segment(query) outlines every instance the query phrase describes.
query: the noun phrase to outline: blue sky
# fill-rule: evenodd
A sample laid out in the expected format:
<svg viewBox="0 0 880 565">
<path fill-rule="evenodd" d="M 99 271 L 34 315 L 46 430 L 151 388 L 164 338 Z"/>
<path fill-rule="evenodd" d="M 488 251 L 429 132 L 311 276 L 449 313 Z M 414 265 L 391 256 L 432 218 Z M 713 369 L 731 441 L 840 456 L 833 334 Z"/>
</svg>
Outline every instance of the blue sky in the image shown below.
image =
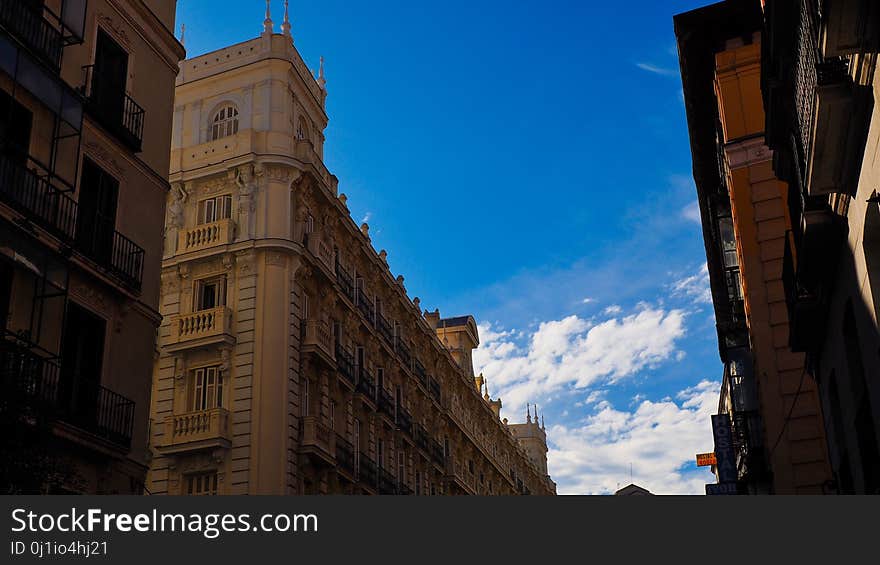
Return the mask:
<svg viewBox="0 0 880 565">
<path fill-rule="evenodd" d="M 409 295 L 446 316 L 472 313 L 480 324 L 483 344 L 474 359 L 512 420 L 523 420 L 526 402 L 537 403 L 545 416 L 550 442 L 549 466 L 561 493 L 610 493 L 632 481 L 660 493 L 700 493 L 713 475 L 695 467 L 694 453 L 713 450 L 708 414 L 715 410 L 721 373 L 706 273 L 671 16 L 707 2 L 636 0 L 629 2 L 450 0 L 442 2 L 327 0 L 291 1 L 293 40 L 307 64 L 316 69 L 320 55 L 326 57 L 329 123 L 325 153 L 327 167 L 337 175 L 355 221 L 368 220 L 375 248 L 388 250 L 392 272 L 404 275 Z M 178 25 L 185 22 L 187 53 L 195 55 L 254 37 L 262 30 L 264 0 L 179 0 Z M 283 2 L 272 0 L 275 28 L 282 22 Z"/>
</svg>

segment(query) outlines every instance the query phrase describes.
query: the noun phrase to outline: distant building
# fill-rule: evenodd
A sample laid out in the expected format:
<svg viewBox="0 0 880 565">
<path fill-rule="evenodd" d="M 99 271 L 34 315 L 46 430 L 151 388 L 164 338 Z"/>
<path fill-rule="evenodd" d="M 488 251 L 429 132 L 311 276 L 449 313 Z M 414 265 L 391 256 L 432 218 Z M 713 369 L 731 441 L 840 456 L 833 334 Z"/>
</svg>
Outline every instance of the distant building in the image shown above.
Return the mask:
<svg viewBox="0 0 880 565">
<path fill-rule="evenodd" d="M 322 66 L 316 79 L 294 46 L 287 16 L 277 34 L 268 13 L 259 37 L 183 61 L 177 83 L 165 252 L 162 271 L 162 316 L 153 396 L 152 463 L 148 488 L 155 494 L 555 494 L 555 485 L 547 474 L 545 433 L 530 423 L 522 431 L 500 420 L 501 402 L 488 398 L 483 377 L 473 375 L 472 352 L 480 342 L 474 317 L 441 318 L 439 312 L 422 312 L 418 299 L 408 297 L 402 276 L 391 275 L 386 252 L 373 249 L 367 224 L 355 225 L 334 177 L 323 164 L 327 88 Z"/>
<path fill-rule="evenodd" d="M 652 495 L 654 494 L 644 488 L 634 484 L 631 484 L 618 490 L 613 494 L 616 496 L 639 496 Z"/>
</svg>

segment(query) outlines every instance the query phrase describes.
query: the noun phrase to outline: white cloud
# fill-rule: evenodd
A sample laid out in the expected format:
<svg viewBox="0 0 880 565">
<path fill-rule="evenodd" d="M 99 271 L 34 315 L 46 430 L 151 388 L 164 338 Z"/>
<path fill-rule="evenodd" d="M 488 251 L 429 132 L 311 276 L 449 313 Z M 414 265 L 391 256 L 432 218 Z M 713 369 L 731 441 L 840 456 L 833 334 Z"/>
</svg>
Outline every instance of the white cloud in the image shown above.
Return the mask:
<svg viewBox="0 0 880 565">
<path fill-rule="evenodd" d="M 632 412 L 619 411 L 606 401 L 599 404 L 596 412 L 576 427 L 552 426 L 547 430 L 551 445 L 548 457 L 549 471 L 556 482 L 560 494 L 594 494 L 611 493 L 632 481 L 658 494 L 702 494 L 705 482 L 713 482 L 713 476 L 704 470 L 688 469 L 696 454 L 710 450 L 712 441 L 710 417 L 717 407 L 719 382 L 703 381 L 676 394 L 677 401 L 668 398 L 657 402 L 643 400 Z"/>
<path fill-rule="evenodd" d="M 613 316 L 621 313 L 622 312 L 622 308 L 618 305 L 611 305 L 604 309 L 603 313 L 607 315 Z"/>
<path fill-rule="evenodd" d="M 672 291 L 674 295 L 688 298 L 699 304 L 712 304 L 712 298 L 708 270 L 708 266 L 705 262 L 700 269 L 694 274 L 683 278 L 672 283 Z"/>
<path fill-rule="evenodd" d="M 360 224 L 361 223 L 368 223 L 372 216 L 372 212 L 370 212 L 368 211 L 361 220 Z"/>
<path fill-rule="evenodd" d="M 595 299 L 588 297 L 586 299 L 585 297 L 582 301 L 583 304 L 589 304 L 595 302 Z"/>
<path fill-rule="evenodd" d="M 685 335 L 684 311 L 642 305 L 636 313 L 620 318 L 611 318 L 599 323 L 572 315 L 560 320 L 542 322 L 526 341 L 511 331 L 499 331 L 484 323 L 478 328 L 483 342 L 473 355 L 475 369 L 489 378 L 496 395 L 503 397 L 506 414 L 519 414 L 527 402 L 543 402 L 554 392 L 570 387 L 582 389 L 598 383 L 612 384 L 676 357 L 677 341 Z"/>
<path fill-rule="evenodd" d="M 658 66 L 648 63 L 640 62 L 635 64 L 638 68 L 651 73 L 660 75 L 665 76 L 676 76 L 679 74 L 677 70 Z"/>
<path fill-rule="evenodd" d="M 686 219 L 696 223 L 700 225 L 702 221 L 701 214 L 698 202 L 694 201 L 686 206 L 681 210 L 681 216 Z"/>
</svg>

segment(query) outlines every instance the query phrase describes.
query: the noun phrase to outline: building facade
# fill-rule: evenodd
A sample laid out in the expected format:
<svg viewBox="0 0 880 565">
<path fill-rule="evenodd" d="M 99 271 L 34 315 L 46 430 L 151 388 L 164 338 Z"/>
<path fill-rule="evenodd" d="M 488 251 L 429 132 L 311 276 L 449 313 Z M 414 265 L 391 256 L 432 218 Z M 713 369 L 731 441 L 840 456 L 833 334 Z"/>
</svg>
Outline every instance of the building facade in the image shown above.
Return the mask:
<svg viewBox="0 0 880 565">
<path fill-rule="evenodd" d="M 789 343 L 789 314 L 784 287 L 786 242 L 790 236 L 793 220 L 788 206 L 789 186 L 773 173 L 773 153 L 767 145 L 761 82 L 762 25 L 760 5 L 756 2 L 729 0 L 675 17 L 692 152 L 720 349 L 724 370 L 718 413 L 730 415 L 739 493 L 816 494 L 830 491 L 832 478 L 819 398 L 815 381 L 802 352 L 794 351 Z"/>
<path fill-rule="evenodd" d="M 160 226 L 165 213 L 174 82 L 184 51 L 173 35 L 175 0 L 1 0 L 0 5 L 0 331 L 0 377 L 5 391 L 0 410 L 4 424 L 2 488 L 9 492 L 141 493 L 144 485 L 149 453 L 147 445 L 154 335 L 161 319 L 158 309 L 162 240 Z"/>
<path fill-rule="evenodd" d="M 785 240 L 784 290 L 789 309 L 792 348 L 806 354 L 807 364 L 819 387 L 837 493 L 880 494 L 880 336 L 878 332 L 878 306 L 880 302 L 880 197 L 880 160 L 880 115 L 875 104 L 878 98 L 877 56 L 880 45 L 880 4 L 871 0 L 820 1 L 816 0 L 763 1 L 762 87 L 766 118 L 766 143 L 773 152 L 773 170 L 789 187 L 787 202 L 791 219 L 791 235 Z"/>
<path fill-rule="evenodd" d="M 385 250 L 377 253 L 371 245 L 368 224 L 354 224 L 336 178 L 323 165 L 326 87 L 322 66 L 317 79 L 295 49 L 286 10 L 280 33 L 275 33 L 268 7 L 263 32 L 258 38 L 184 61 L 177 80 L 170 176 L 173 189 L 169 197 L 162 274 L 162 322 L 154 377 L 149 488 L 153 494 L 553 494 L 556 488 L 546 472 L 546 440 L 542 433 L 525 447 L 500 415 L 501 403 L 483 392 L 484 378 L 474 376 L 471 354 L 480 341 L 473 317 L 441 319 L 439 312 L 421 312 L 419 300 L 407 297 L 403 277 L 390 274 Z M 543 462 L 537 460 L 537 441 L 543 441 Z"/>
</svg>

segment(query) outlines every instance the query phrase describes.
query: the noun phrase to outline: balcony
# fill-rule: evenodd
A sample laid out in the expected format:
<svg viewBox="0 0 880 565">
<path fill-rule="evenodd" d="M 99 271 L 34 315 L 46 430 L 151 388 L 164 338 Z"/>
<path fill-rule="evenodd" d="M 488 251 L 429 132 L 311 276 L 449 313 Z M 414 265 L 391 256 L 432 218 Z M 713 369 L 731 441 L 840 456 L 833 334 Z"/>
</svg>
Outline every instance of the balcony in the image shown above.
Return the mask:
<svg viewBox="0 0 880 565">
<path fill-rule="evenodd" d="M 444 449 L 442 444 L 438 440 L 430 439 L 430 453 L 433 462 L 442 467 L 445 467 L 446 462 L 446 458 Z"/>
<path fill-rule="evenodd" d="M 407 434 L 412 434 L 412 415 L 406 408 L 398 404 L 397 409 L 397 415 L 396 422 L 399 429 Z"/>
<path fill-rule="evenodd" d="M 462 491 L 466 494 L 476 494 L 475 483 L 475 475 L 467 471 L 464 465 L 459 462 L 456 458 L 451 457 L 446 460 L 446 475 L 451 485 L 457 486 Z"/>
<path fill-rule="evenodd" d="M 402 363 L 407 369 L 411 369 L 412 356 L 409 348 L 404 341 L 400 336 L 398 336 L 395 343 L 395 349 Z"/>
<path fill-rule="evenodd" d="M 100 124 L 118 138 L 135 153 L 141 152 L 142 147 L 143 131 L 145 119 L 145 111 L 125 92 L 116 90 L 107 84 L 101 73 L 95 71 L 95 65 L 88 65 L 83 67 L 83 83 L 80 89 L 81 93 L 86 100 L 86 108 L 93 115 Z"/>
<path fill-rule="evenodd" d="M 360 452 L 359 456 L 358 465 L 356 472 L 357 477 L 360 483 L 369 488 L 375 490 L 377 485 L 378 475 L 376 462 L 370 458 L 367 454 Z"/>
<path fill-rule="evenodd" d="M 378 391 L 377 402 L 379 411 L 386 415 L 394 422 L 395 417 L 395 404 L 392 395 L 383 387 L 378 387 Z"/>
<path fill-rule="evenodd" d="M 380 334 L 390 348 L 394 347 L 393 325 L 383 316 L 381 312 L 377 312 L 376 319 L 376 326 Z"/>
<path fill-rule="evenodd" d="M 868 133 L 872 107 L 872 89 L 855 84 L 849 74 L 847 61 L 840 57 L 817 64 L 817 82 L 813 110 L 813 135 L 808 158 L 807 193 L 812 196 L 834 193 L 844 193 L 854 196 L 856 192 Z"/>
<path fill-rule="evenodd" d="M 430 456 L 431 453 L 431 439 L 425 427 L 420 424 L 416 423 L 412 429 L 413 438 L 417 446 Z"/>
<path fill-rule="evenodd" d="M 357 386 L 357 381 L 355 374 L 353 355 L 348 351 L 338 342 L 335 349 L 336 355 L 335 354 L 337 369 L 344 380 L 347 383 L 353 388 Z"/>
<path fill-rule="evenodd" d="M 421 386 L 427 390 L 429 386 L 427 373 L 425 368 L 419 360 L 415 359 L 413 363 L 413 371 L 417 379 Z"/>
<path fill-rule="evenodd" d="M 232 311 L 228 308 L 222 306 L 213 309 L 200 311 L 188 314 L 172 316 L 171 321 L 171 333 L 167 344 L 170 351 L 178 350 L 225 342 L 230 344 L 234 342 L 234 338 L 231 333 L 232 329 Z"/>
<path fill-rule="evenodd" d="M 187 230 L 181 230 L 178 234 L 178 253 L 188 253 L 218 246 L 231 244 L 234 236 L 234 224 L 229 218 L 214 222 L 200 225 Z"/>
<path fill-rule="evenodd" d="M 355 299 L 354 285 L 352 276 L 343 268 L 341 264 L 337 261 L 335 267 L 336 277 L 337 283 L 340 287 L 344 295 L 353 303 Z"/>
<path fill-rule="evenodd" d="M 376 401 L 376 389 L 375 382 L 372 377 L 366 369 L 360 367 L 358 381 L 356 391 L 361 395 L 362 399 L 365 399 L 372 403 Z"/>
<path fill-rule="evenodd" d="M 845 218 L 834 213 L 828 205 L 823 203 L 820 207 L 807 205 L 802 213 L 800 245 L 798 256 L 797 276 L 803 284 L 810 287 L 814 287 L 826 284 L 835 272 L 840 251 L 845 242 L 848 228 Z"/>
<path fill-rule="evenodd" d="M 738 476 L 741 480 L 759 481 L 766 473 L 763 457 L 763 427 L 760 415 L 757 411 L 744 411 L 742 412 L 734 412 L 732 420 L 732 429 L 733 441 L 736 453 L 736 460 Z"/>
<path fill-rule="evenodd" d="M 125 285 L 137 291 L 141 289 L 145 253 L 143 249 L 132 241 L 117 231 L 109 223 L 103 227 L 98 226 L 94 231 L 84 232 L 81 226 L 77 226 L 76 249 L 93 261 Z"/>
<path fill-rule="evenodd" d="M 393 475 L 381 466 L 379 469 L 379 479 L 378 483 L 379 493 L 382 495 L 398 495 L 397 482 Z"/>
<path fill-rule="evenodd" d="M 16 411 L 29 412 L 35 417 L 53 419 L 73 426 L 126 451 L 130 448 L 133 429 L 135 402 L 91 380 L 73 374 L 56 359 L 46 358 L 36 353 L 32 345 L 17 339 L 3 338 L 0 342 L 0 379 L 4 391 L 4 402 Z"/>
<path fill-rule="evenodd" d="M 335 465 L 335 442 L 336 436 L 327 425 L 323 424 L 318 417 L 309 416 L 302 419 L 300 447 L 300 451 L 305 454 L 311 456 L 313 462 L 317 464 Z"/>
<path fill-rule="evenodd" d="M 39 12 L 21 0 L 0 0 L 0 25 L 29 49 L 37 58 L 56 72 L 60 69 L 61 54 L 64 46 L 64 38 L 62 30 L 51 23 Z"/>
<path fill-rule="evenodd" d="M 375 311 L 372 299 L 368 296 L 363 288 L 359 288 L 357 292 L 357 306 L 362 315 L 372 324 L 374 323 L 374 313 Z"/>
<path fill-rule="evenodd" d="M 875 0 L 837 0 L 822 3 L 822 12 L 824 23 L 820 30 L 819 42 L 823 55 L 827 57 L 862 52 L 876 52 L 880 46 L 880 25 L 878 21 L 880 14 Z"/>
<path fill-rule="evenodd" d="M 438 405 L 442 405 L 441 400 L 441 390 L 440 385 L 438 381 L 431 376 L 429 379 L 429 392 L 432 398 Z"/>
<path fill-rule="evenodd" d="M 415 494 L 412 488 L 402 482 L 398 486 L 398 494 L 405 496 L 411 496 Z"/>
<path fill-rule="evenodd" d="M 63 241 L 69 243 L 75 239 L 76 227 L 77 203 L 64 192 L 60 191 L 50 183 L 48 173 L 40 174 L 33 170 L 5 155 L 0 155 L 0 198 L 11 207 L 31 221 L 45 229 Z"/>
<path fill-rule="evenodd" d="M 328 365 L 332 366 L 335 361 L 335 352 L 332 343 L 333 340 L 330 326 L 326 321 L 312 320 L 306 320 L 304 323 L 304 329 L 302 343 L 302 354 L 314 354 Z"/>
<path fill-rule="evenodd" d="M 333 248 L 317 233 L 307 234 L 306 245 L 307 249 L 316 260 L 324 273 L 332 279 L 334 275 L 334 266 L 335 264 Z"/>
<path fill-rule="evenodd" d="M 174 454 L 206 449 L 227 448 L 231 447 L 231 432 L 229 422 L 229 412 L 221 407 L 208 410 L 196 411 L 184 414 L 167 416 L 165 420 L 164 442 L 156 448 L 161 454 Z"/>
<path fill-rule="evenodd" d="M 348 441 L 340 434 L 336 434 L 335 454 L 337 465 L 339 470 L 354 478 L 355 474 L 355 452 L 352 444 Z"/>
</svg>

